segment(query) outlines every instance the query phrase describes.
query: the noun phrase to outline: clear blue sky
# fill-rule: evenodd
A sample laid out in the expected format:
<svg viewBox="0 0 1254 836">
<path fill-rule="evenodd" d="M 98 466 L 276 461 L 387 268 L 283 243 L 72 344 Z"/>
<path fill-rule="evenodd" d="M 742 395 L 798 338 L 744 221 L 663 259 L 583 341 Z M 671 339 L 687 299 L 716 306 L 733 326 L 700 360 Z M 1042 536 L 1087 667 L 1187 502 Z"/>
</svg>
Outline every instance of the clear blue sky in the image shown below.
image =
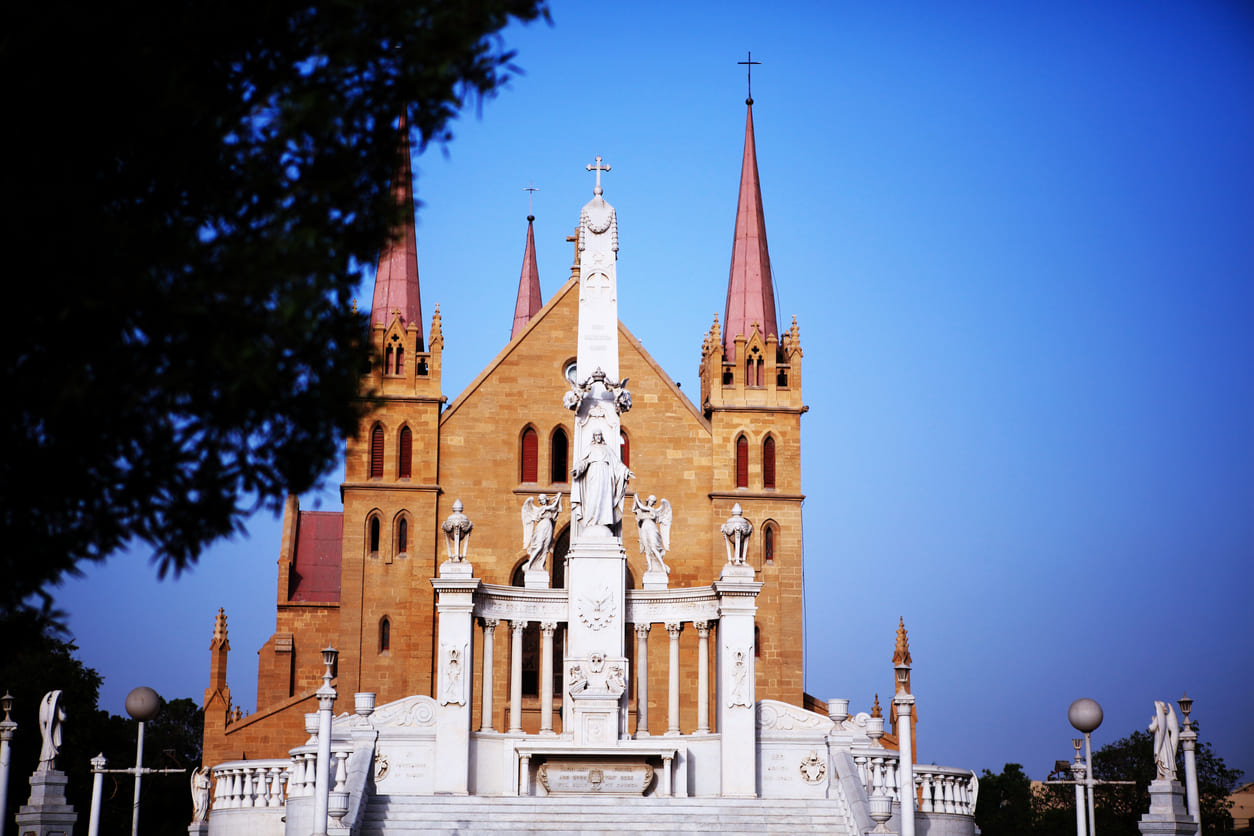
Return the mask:
<svg viewBox="0 0 1254 836">
<path fill-rule="evenodd" d="M 583 166 L 599 153 L 614 167 L 604 185 L 620 216 L 620 316 L 688 393 L 696 393 L 701 336 L 723 308 L 743 134 L 746 50 L 763 63 L 753 74 L 759 163 L 781 322 L 797 315 L 804 352 L 804 487 L 806 494 L 807 690 L 820 697 L 849 696 L 858 711 L 891 690 L 891 656 L 898 615 L 910 629 L 922 761 L 979 769 L 1020 761 L 1038 779 L 1070 752 L 1067 704 L 1088 695 L 1107 709 L 1095 746 L 1147 726 L 1154 700 L 1193 696 L 1203 735 L 1230 764 L 1253 774 L 1254 592 L 1254 5 L 1242 2 L 970 3 L 556 3 L 552 23 L 506 31 L 525 75 L 456 123 L 454 143 L 416 158 L 419 258 L 426 316 L 440 303 L 445 330 L 444 393 L 453 399 L 507 341 L 521 262 L 529 181 L 534 181 L 537 247 L 545 299 L 569 276 L 569 233 L 593 185 Z M 279 523 L 260 514 L 245 538 L 217 546 L 184 578 L 157 583 L 143 553 L 118 557 L 59 592 L 85 661 L 105 674 L 104 706 L 120 713 L 125 692 L 139 683 L 199 700 L 206 684 L 213 614 L 227 608 L 233 650 L 229 677 L 237 703 L 254 708 L 257 650 L 273 631 Z M 321 507 L 339 508 L 334 473 Z"/>
</svg>

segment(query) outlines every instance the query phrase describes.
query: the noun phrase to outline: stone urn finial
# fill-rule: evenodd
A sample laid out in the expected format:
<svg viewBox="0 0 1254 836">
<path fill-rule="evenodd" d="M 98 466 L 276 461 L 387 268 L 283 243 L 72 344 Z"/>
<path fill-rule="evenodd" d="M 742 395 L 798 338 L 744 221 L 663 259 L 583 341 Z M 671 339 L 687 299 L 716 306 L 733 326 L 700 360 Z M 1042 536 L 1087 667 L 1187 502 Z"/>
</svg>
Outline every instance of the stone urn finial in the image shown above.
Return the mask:
<svg viewBox="0 0 1254 836">
<path fill-rule="evenodd" d="M 442 525 L 442 529 L 445 535 L 449 561 L 459 563 L 465 560 L 468 548 L 468 541 L 474 525 L 463 511 L 463 505 L 459 498 L 454 502 L 451 513 Z"/>
</svg>

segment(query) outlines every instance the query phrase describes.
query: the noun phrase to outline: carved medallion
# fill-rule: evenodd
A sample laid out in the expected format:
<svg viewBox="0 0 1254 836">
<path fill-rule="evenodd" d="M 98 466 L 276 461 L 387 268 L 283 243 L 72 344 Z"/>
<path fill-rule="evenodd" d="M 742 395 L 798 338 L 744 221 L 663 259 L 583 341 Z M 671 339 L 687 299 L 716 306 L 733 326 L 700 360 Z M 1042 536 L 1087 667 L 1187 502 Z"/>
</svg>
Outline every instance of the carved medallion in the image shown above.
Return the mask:
<svg viewBox="0 0 1254 836">
<path fill-rule="evenodd" d="M 815 784 L 819 783 L 824 779 L 827 767 L 825 763 L 816 752 L 812 751 L 800 764 L 800 769 L 803 780 L 811 784 Z"/>
<path fill-rule="evenodd" d="M 616 611 L 616 604 L 611 600 L 612 594 L 607 586 L 602 586 L 590 595 L 581 596 L 578 603 L 578 611 L 580 619 L 591 629 L 595 631 L 601 630 L 611 623 Z"/>
</svg>

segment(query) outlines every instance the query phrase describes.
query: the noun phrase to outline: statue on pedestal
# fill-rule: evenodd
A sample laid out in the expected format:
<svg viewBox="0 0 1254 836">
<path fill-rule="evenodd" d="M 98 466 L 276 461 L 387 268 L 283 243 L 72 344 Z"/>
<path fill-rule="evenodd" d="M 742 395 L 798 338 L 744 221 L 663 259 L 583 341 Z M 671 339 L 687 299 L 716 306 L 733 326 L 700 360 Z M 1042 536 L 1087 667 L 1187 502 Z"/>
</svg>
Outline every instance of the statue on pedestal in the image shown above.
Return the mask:
<svg viewBox="0 0 1254 836">
<path fill-rule="evenodd" d="M 745 566 L 748 540 L 753 530 L 753 525 L 744 517 L 740 504 L 736 503 L 732 510 L 732 516 L 719 529 L 724 536 L 727 550 L 728 565 L 735 566 Z"/>
<path fill-rule="evenodd" d="M 40 704 L 39 720 L 42 744 L 37 772 L 46 772 L 55 770 L 55 760 L 62 742 L 62 724 L 67 716 L 60 702 L 62 690 L 55 690 L 45 694 Z"/>
<path fill-rule="evenodd" d="M 551 500 L 543 493 L 534 499 L 528 496 L 522 507 L 521 516 L 523 528 L 523 545 L 528 554 L 527 571 L 543 571 L 548 553 L 552 550 L 556 520 L 562 509 L 561 500 L 563 495 L 559 493 Z"/>
<path fill-rule="evenodd" d="M 672 506 L 666 498 L 659 501 L 651 494 L 643 504 L 637 494 L 632 509 L 638 523 L 640 551 L 647 557 L 647 571 L 669 574 L 671 569 L 665 564 L 663 559 L 670 547 L 670 532 L 673 516 Z"/>
<path fill-rule="evenodd" d="M 206 821 L 210 804 L 210 769 L 206 765 L 192 771 L 190 778 L 190 787 L 193 803 L 193 824 Z"/>
<path fill-rule="evenodd" d="M 1172 781 L 1176 780 L 1176 756 L 1179 739 L 1179 724 L 1173 708 L 1163 701 L 1155 701 L 1155 714 L 1148 728 L 1154 735 L 1154 754 L 1157 770 L 1157 779 Z"/>
</svg>

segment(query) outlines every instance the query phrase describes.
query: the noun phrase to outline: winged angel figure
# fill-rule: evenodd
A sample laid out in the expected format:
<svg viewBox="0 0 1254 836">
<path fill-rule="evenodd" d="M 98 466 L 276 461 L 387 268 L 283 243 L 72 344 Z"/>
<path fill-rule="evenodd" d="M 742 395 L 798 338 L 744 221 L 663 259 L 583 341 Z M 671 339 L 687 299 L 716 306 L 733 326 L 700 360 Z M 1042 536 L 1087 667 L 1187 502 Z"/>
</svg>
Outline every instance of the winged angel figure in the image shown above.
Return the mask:
<svg viewBox="0 0 1254 836">
<path fill-rule="evenodd" d="M 659 571 L 669 575 L 670 569 L 664 562 L 663 558 L 670 548 L 670 532 L 673 516 L 672 507 L 667 499 L 658 500 L 651 494 L 643 504 L 638 495 L 634 498 L 633 509 L 639 529 L 640 551 L 646 556 L 648 571 Z"/>
<path fill-rule="evenodd" d="M 546 557 L 552 548 L 556 520 L 562 509 L 561 500 L 563 494 L 557 493 L 551 501 L 544 493 L 535 498 L 528 497 L 522 506 L 521 517 L 523 528 L 523 547 L 527 550 L 528 556 L 527 571 L 544 570 Z"/>
</svg>

